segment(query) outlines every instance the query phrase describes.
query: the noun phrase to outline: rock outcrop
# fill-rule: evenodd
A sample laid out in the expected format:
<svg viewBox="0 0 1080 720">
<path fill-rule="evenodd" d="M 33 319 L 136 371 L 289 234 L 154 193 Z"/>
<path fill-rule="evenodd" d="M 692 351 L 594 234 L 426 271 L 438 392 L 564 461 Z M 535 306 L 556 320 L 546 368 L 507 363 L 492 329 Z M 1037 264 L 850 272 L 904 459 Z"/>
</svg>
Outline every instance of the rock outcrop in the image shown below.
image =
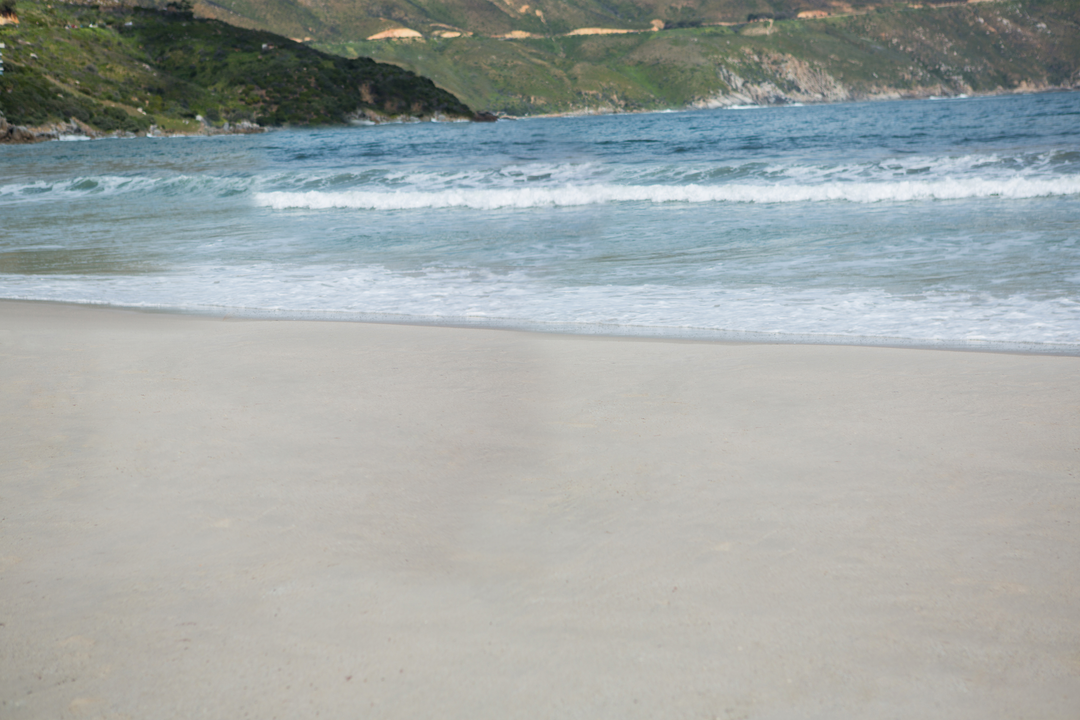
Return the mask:
<svg viewBox="0 0 1080 720">
<path fill-rule="evenodd" d="M 59 139 L 62 135 L 77 136 L 85 135 L 91 137 L 100 135 L 73 117 L 69 123 L 60 123 L 50 124 L 38 127 L 28 127 L 9 123 L 4 116 L 0 113 L 0 144 L 27 144 Z"/>
<path fill-rule="evenodd" d="M 719 66 L 718 73 L 730 91 L 696 101 L 693 105 L 700 108 L 728 107 L 738 105 L 770 105 L 813 102 L 836 102 L 852 99 L 852 92 L 838 80 L 822 69 L 790 55 L 771 53 L 757 54 L 748 52 L 740 62 L 731 66 Z M 751 81 L 740 75 L 739 70 L 745 67 L 747 75 L 770 78 Z"/>
</svg>

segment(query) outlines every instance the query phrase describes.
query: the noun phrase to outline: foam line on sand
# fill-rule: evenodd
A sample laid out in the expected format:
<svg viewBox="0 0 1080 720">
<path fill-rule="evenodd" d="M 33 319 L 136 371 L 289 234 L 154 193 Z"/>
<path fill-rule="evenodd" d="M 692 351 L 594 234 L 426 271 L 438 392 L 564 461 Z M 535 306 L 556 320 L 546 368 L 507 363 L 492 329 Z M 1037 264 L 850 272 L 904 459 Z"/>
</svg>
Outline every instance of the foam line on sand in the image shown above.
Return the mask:
<svg viewBox="0 0 1080 720">
<path fill-rule="evenodd" d="M 0 717 L 83 717 L 706 718 L 1075 718 L 1080 697 L 1080 358 L 851 347 L 703 343 L 549 335 L 497 330 L 310 322 L 235 321 L 46 304 L 1 302 L 0 330 Z"/>
</svg>

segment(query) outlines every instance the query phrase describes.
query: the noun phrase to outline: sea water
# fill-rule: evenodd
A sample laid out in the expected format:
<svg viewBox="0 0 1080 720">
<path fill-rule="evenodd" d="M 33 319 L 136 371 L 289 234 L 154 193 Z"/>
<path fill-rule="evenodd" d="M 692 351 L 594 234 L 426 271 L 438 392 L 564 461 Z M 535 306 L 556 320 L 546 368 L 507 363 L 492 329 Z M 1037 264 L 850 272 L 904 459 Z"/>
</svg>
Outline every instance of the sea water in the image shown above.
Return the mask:
<svg viewBox="0 0 1080 720">
<path fill-rule="evenodd" d="M 1039 95 L 531 119 L 485 123 L 419 123 L 202 138 L 150 138 L 0 147 L 0 296 L 232 315 L 483 325 L 604 334 L 992 348 L 1080 353 L 1080 92 Z"/>
</svg>

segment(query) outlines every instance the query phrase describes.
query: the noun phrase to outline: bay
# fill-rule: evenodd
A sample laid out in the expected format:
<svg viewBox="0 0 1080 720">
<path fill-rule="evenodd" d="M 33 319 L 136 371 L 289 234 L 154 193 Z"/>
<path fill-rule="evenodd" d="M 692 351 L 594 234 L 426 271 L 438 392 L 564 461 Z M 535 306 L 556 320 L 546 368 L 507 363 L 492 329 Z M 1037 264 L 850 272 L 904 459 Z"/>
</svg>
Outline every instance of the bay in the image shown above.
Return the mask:
<svg viewBox="0 0 1080 720">
<path fill-rule="evenodd" d="M 0 147 L 0 297 L 251 316 L 487 325 L 598 334 L 987 348 L 1077 353 L 1080 341 L 1080 93 L 517 120 L 492 124 L 436 123 L 271 132 L 256 136 L 131 139 Z"/>
</svg>

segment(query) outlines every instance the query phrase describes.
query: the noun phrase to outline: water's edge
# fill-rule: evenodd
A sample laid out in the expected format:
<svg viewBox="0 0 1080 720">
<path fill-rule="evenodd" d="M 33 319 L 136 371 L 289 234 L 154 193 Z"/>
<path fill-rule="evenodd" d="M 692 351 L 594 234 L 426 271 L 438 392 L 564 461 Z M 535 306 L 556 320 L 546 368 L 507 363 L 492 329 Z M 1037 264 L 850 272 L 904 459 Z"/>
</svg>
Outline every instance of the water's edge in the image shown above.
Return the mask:
<svg viewBox="0 0 1080 720">
<path fill-rule="evenodd" d="M 196 308 L 180 308 L 164 306 L 87 303 L 40 299 L 0 298 L 2 304 L 37 304 L 156 314 L 217 318 L 227 321 L 264 321 L 347 322 L 369 324 L 497 330 L 613 339 L 716 343 L 727 344 L 815 345 L 951 351 L 1070 357 L 1080 357 L 1080 345 L 1005 341 L 912 339 L 889 337 L 720 330 L 704 328 L 531 321 L 506 318 L 430 317 L 401 314 L 339 311 L 284 311 L 237 307 L 211 306 Z"/>
</svg>

